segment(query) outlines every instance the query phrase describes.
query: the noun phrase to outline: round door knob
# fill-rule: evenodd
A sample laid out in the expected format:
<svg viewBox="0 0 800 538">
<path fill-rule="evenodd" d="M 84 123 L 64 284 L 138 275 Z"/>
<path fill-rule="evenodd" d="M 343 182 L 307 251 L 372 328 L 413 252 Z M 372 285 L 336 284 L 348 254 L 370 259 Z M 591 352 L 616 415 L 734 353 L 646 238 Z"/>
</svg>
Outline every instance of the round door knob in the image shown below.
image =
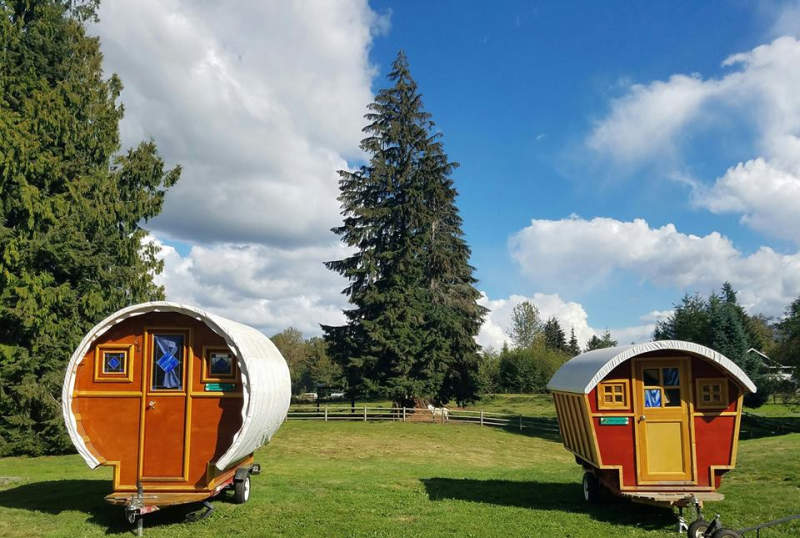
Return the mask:
<svg viewBox="0 0 800 538">
<path fill-rule="evenodd" d="M 646 421 L 646 417 L 645 415 L 641 415 L 639 418 L 639 421 L 642 422 L 642 421 Z"/>
<path fill-rule="evenodd" d="M 156 402 L 152 400 L 151 399 L 148 403 L 148 408 L 154 408 L 156 406 Z"/>
</svg>

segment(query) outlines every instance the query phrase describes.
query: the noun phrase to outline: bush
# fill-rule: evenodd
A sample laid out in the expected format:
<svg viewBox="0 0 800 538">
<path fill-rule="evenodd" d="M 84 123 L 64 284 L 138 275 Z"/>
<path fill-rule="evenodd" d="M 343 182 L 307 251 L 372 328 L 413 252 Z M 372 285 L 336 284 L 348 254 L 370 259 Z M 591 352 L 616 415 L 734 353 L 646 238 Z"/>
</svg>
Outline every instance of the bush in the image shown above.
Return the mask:
<svg viewBox="0 0 800 538">
<path fill-rule="evenodd" d="M 569 357 L 564 352 L 548 348 L 539 342 L 535 342 L 532 346 L 510 350 L 505 349 L 499 354 L 497 369 L 498 380 L 497 384 L 499 392 L 534 393 L 545 392 L 547 384 L 555 372 Z"/>
</svg>

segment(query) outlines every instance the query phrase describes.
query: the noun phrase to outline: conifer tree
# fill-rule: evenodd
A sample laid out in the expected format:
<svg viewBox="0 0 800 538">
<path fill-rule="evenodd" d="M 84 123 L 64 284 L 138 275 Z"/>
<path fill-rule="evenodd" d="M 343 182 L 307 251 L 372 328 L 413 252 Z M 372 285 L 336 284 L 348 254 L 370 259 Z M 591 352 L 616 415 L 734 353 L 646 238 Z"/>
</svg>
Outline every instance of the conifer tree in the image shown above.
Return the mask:
<svg viewBox="0 0 800 538">
<path fill-rule="evenodd" d="M 152 141 L 119 155 L 118 125 L 124 110 L 116 103 L 123 85 L 115 75 L 103 79 L 99 39 L 86 36 L 83 21 L 94 17 L 97 1 L 50 0 L 34 2 L 21 0 L 0 2 L 0 209 L 0 455 L 12 453 L 37 454 L 59 452 L 71 447 L 63 429 L 60 399 L 66 361 L 87 330 L 106 315 L 131 303 L 163 298 L 163 290 L 154 284 L 153 275 L 161 270 L 156 246 L 148 241 L 140 223 L 160 213 L 166 189 L 178 180 L 180 169 L 166 171 Z"/>
<path fill-rule="evenodd" d="M 543 330 L 546 347 L 554 350 L 563 351 L 567 351 L 567 345 L 564 332 L 561 327 L 558 321 L 555 317 L 551 317 L 545 324 Z"/>
<path fill-rule="evenodd" d="M 578 355 L 581 351 L 577 338 L 575 334 L 574 327 L 571 330 L 571 335 L 567 347 L 567 351 L 569 355 L 573 357 Z"/>
<path fill-rule="evenodd" d="M 450 177 L 457 164 L 448 160 L 430 114 L 423 109 L 421 97 L 402 51 L 397 57 L 388 76 L 394 86 L 380 90 L 370 106 L 361 147 L 370 157 L 369 163 L 354 172 L 340 170 L 340 200 L 344 222 L 332 231 L 356 251 L 345 259 L 326 262 L 326 266 L 348 278 L 349 284 L 344 291 L 353 307 L 345 311 L 347 325 L 322 327 L 331 354 L 344 369 L 350 395 L 387 395 L 400 405 L 412 405 L 417 397 L 444 403 L 452 398 L 463 401 L 473 398 L 477 390 L 478 347 L 473 338 L 479 329 L 485 310 L 476 303 L 479 296 L 468 260 L 471 253 L 464 239 L 455 199 L 457 194 Z"/>
</svg>

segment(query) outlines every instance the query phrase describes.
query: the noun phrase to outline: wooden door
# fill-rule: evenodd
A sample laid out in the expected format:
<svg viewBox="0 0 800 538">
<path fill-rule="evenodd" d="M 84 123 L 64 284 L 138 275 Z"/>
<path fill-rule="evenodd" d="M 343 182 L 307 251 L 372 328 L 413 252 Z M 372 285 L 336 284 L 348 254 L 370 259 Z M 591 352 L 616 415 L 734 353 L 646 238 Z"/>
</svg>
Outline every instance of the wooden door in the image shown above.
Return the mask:
<svg viewBox="0 0 800 538">
<path fill-rule="evenodd" d="M 637 451 L 637 476 L 640 484 L 672 483 L 679 484 L 694 483 L 694 453 L 690 427 L 691 411 L 690 362 L 684 358 L 669 359 L 635 359 L 634 378 L 634 403 Z"/>
<path fill-rule="evenodd" d="M 146 332 L 146 358 L 142 361 L 144 370 L 143 429 L 140 441 L 140 478 L 144 481 L 186 481 L 186 467 L 187 385 L 187 372 L 190 362 L 190 330 L 151 329 Z"/>
</svg>

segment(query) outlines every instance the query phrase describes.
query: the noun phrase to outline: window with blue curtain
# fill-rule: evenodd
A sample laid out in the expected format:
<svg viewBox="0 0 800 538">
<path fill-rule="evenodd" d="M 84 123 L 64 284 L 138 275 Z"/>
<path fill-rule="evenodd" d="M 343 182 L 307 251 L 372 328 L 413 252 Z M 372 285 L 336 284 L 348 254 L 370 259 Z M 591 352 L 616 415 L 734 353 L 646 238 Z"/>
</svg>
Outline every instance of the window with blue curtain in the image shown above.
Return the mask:
<svg viewBox="0 0 800 538">
<path fill-rule="evenodd" d="M 152 389 L 165 389 L 178 390 L 182 389 L 183 354 L 184 342 L 184 336 L 171 334 L 169 335 L 161 335 L 157 334 L 153 336 L 153 366 Z"/>
<path fill-rule="evenodd" d="M 645 407 L 661 407 L 662 396 L 660 389 L 645 389 Z"/>
</svg>

